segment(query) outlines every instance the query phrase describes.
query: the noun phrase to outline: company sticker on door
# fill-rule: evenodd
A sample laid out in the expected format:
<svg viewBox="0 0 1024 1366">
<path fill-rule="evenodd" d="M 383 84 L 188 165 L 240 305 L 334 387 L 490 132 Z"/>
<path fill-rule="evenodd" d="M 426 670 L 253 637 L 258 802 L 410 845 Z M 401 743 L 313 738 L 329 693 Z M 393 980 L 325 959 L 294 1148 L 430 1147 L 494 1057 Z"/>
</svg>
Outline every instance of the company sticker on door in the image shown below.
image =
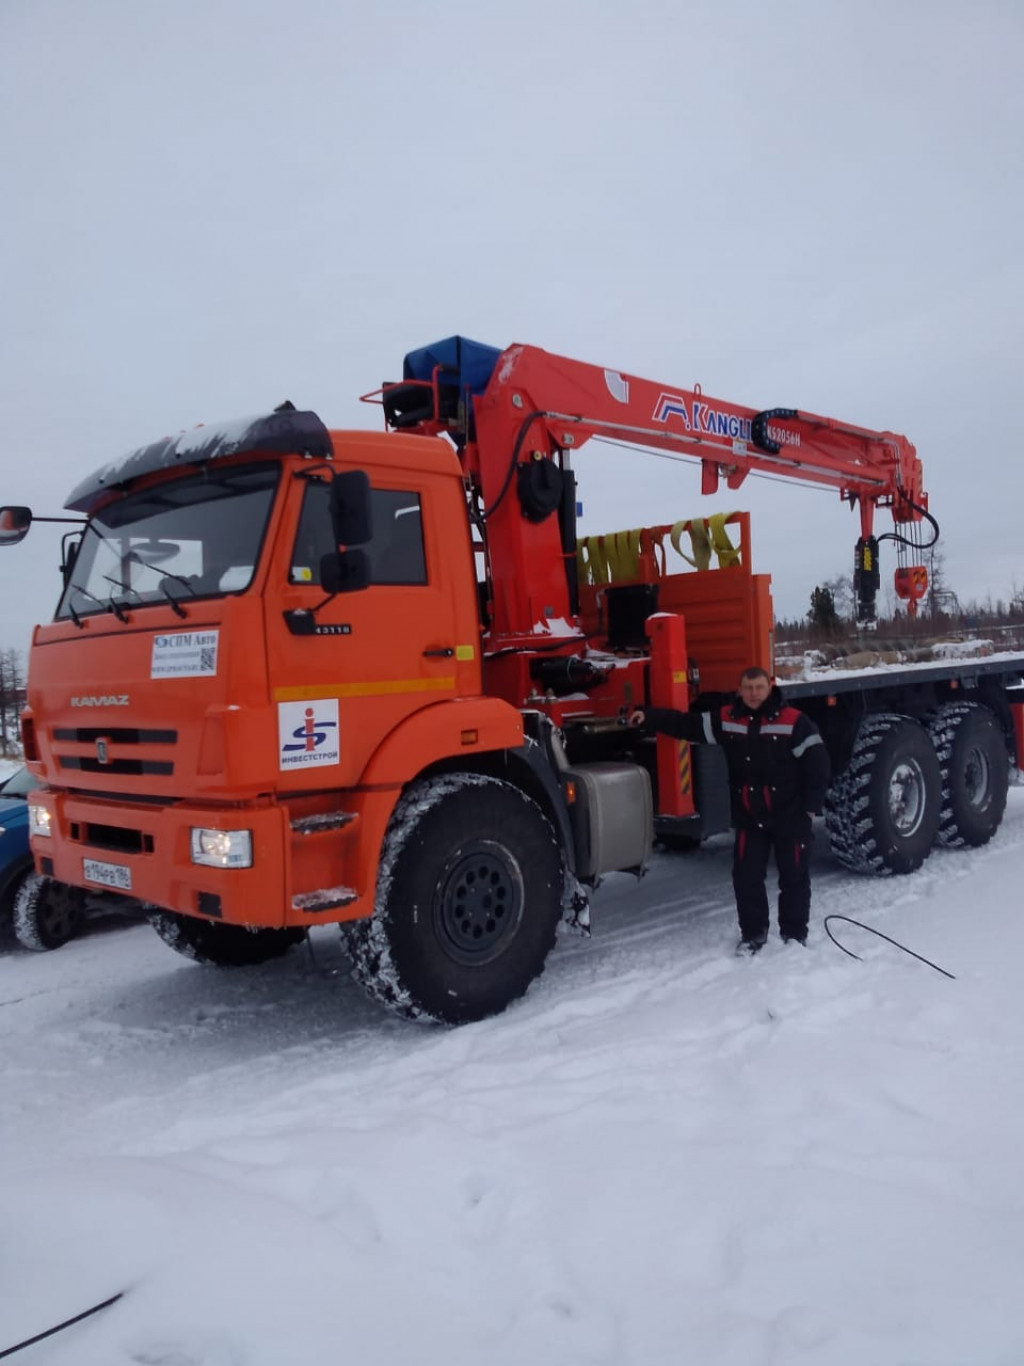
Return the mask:
<svg viewBox="0 0 1024 1366">
<path fill-rule="evenodd" d="M 154 636 L 151 663 L 151 678 L 173 678 L 213 676 L 217 673 L 218 639 L 219 630 L 179 632 Z"/>
<path fill-rule="evenodd" d="M 338 732 L 338 699 L 333 699 L 278 703 L 279 737 L 279 766 L 283 770 L 338 764 L 341 760 Z"/>
</svg>

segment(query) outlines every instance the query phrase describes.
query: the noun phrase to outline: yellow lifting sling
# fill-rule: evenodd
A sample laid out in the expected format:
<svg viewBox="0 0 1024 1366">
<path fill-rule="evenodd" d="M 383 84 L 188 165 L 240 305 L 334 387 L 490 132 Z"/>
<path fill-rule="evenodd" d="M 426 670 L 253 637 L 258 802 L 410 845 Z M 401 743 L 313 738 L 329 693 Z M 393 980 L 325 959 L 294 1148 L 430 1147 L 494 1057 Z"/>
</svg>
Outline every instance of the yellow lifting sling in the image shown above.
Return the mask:
<svg viewBox="0 0 1024 1366">
<path fill-rule="evenodd" d="M 679 521 L 654 537 L 652 547 L 661 551 L 662 573 L 665 569 L 663 538 L 665 530 L 669 531 L 671 543 L 678 554 L 698 571 L 708 570 L 715 556 L 721 569 L 741 564 L 741 551 L 731 541 L 725 526 L 734 513 L 715 513 L 706 518 L 698 517 Z M 639 575 L 642 528 L 581 538 L 578 543 L 577 560 L 579 582 L 583 585 L 597 586 L 634 579 Z M 690 542 L 690 555 L 682 547 L 683 534 L 688 534 Z"/>
</svg>

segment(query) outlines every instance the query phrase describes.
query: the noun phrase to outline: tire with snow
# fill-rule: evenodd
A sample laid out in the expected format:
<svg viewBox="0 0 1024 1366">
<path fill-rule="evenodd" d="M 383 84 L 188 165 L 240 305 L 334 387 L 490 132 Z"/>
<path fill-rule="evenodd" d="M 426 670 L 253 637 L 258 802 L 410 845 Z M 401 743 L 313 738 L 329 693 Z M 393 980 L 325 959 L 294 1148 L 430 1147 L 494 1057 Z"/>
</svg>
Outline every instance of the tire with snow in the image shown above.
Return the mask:
<svg viewBox="0 0 1024 1366">
<path fill-rule="evenodd" d="M 1009 756 L 999 721 L 988 708 L 975 704 L 953 703 L 941 707 L 929 723 L 929 733 L 939 761 L 942 777 L 942 798 L 938 841 L 949 847 L 980 846 L 988 842 L 1000 825 L 1006 804 L 1009 776 Z"/>
<path fill-rule="evenodd" d="M 14 908 L 18 893 L 27 880 L 35 875 L 33 862 L 28 857 L 20 866 L 8 870 L 8 877 L 0 892 L 0 950 L 16 945 L 14 929 Z"/>
<path fill-rule="evenodd" d="M 21 946 L 32 951 L 49 951 L 60 947 L 76 936 L 83 924 L 85 913 L 85 895 L 83 891 L 33 872 L 24 880 L 15 897 L 13 919 L 14 935 Z"/>
<path fill-rule="evenodd" d="M 384 840 L 374 916 L 343 927 L 356 978 L 374 999 L 405 1018 L 460 1024 L 499 1013 L 523 994 L 543 970 L 562 915 L 563 857 L 553 828 L 537 804 L 515 786 L 489 776 L 463 773 L 415 782 L 397 804 Z"/>
<path fill-rule="evenodd" d="M 224 924 L 162 910 L 152 910 L 149 915 L 150 922 L 161 939 L 178 953 L 194 962 L 221 967 L 255 966 L 282 956 L 305 937 L 301 929 L 263 929 Z"/>
<path fill-rule="evenodd" d="M 826 804 L 826 822 L 831 848 L 838 860 L 853 871 L 878 875 L 903 874 L 915 871 L 927 857 L 938 835 L 941 805 L 942 780 L 937 754 L 925 729 L 911 718 L 893 714 L 869 715 L 861 724 L 848 766 L 833 783 Z"/>
</svg>

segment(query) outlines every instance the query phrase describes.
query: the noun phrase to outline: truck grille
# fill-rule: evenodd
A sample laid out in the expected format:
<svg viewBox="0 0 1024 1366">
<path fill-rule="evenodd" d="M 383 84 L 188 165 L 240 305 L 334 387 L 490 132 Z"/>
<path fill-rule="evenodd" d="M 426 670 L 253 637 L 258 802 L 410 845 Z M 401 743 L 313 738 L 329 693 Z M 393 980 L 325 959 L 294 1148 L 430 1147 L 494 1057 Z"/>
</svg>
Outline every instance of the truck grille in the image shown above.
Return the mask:
<svg viewBox="0 0 1024 1366">
<path fill-rule="evenodd" d="M 123 759 L 111 759 L 105 762 L 95 758 L 72 756 L 57 756 L 61 769 L 74 770 L 90 773 L 104 773 L 128 775 L 171 775 L 174 771 L 173 762 Z"/>
<path fill-rule="evenodd" d="M 55 744 L 89 745 L 94 747 L 95 753 L 88 755 L 71 755 L 58 753 L 56 757 L 61 769 L 89 773 L 100 773 L 131 776 L 168 776 L 174 773 L 173 761 L 131 757 L 130 752 L 134 746 L 176 745 L 179 732 L 171 729 L 151 729 L 120 727 L 105 728 L 92 726 L 79 728 L 57 728 L 54 732 Z M 122 753 L 127 747 L 129 755 Z"/>
</svg>

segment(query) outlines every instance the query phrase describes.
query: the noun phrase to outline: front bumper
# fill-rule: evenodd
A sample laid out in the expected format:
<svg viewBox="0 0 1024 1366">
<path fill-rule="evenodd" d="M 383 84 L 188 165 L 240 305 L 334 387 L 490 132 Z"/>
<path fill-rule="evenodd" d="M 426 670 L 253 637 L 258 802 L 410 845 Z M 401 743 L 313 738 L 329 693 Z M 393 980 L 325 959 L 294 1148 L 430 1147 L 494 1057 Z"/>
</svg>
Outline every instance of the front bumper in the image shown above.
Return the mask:
<svg viewBox="0 0 1024 1366">
<path fill-rule="evenodd" d="M 43 790 L 32 793 L 32 800 L 51 812 L 51 836 L 31 839 L 37 869 L 71 885 L 95 890 L 106 885 L 144 902 L 187 915 L 203 915 L 236 924 L 278 928 L 295 919 L 287 915 L 289 812 L 279 803 L 233 806 L 129 803 Z M 191 862 L 191 832 L 194 827 L 252 831 L 253 862 L 250 868 L 215 868 Z M 98 881 L 96 875 L 104 867 L 115 869 L 119 884 Z"/>
</svg>

